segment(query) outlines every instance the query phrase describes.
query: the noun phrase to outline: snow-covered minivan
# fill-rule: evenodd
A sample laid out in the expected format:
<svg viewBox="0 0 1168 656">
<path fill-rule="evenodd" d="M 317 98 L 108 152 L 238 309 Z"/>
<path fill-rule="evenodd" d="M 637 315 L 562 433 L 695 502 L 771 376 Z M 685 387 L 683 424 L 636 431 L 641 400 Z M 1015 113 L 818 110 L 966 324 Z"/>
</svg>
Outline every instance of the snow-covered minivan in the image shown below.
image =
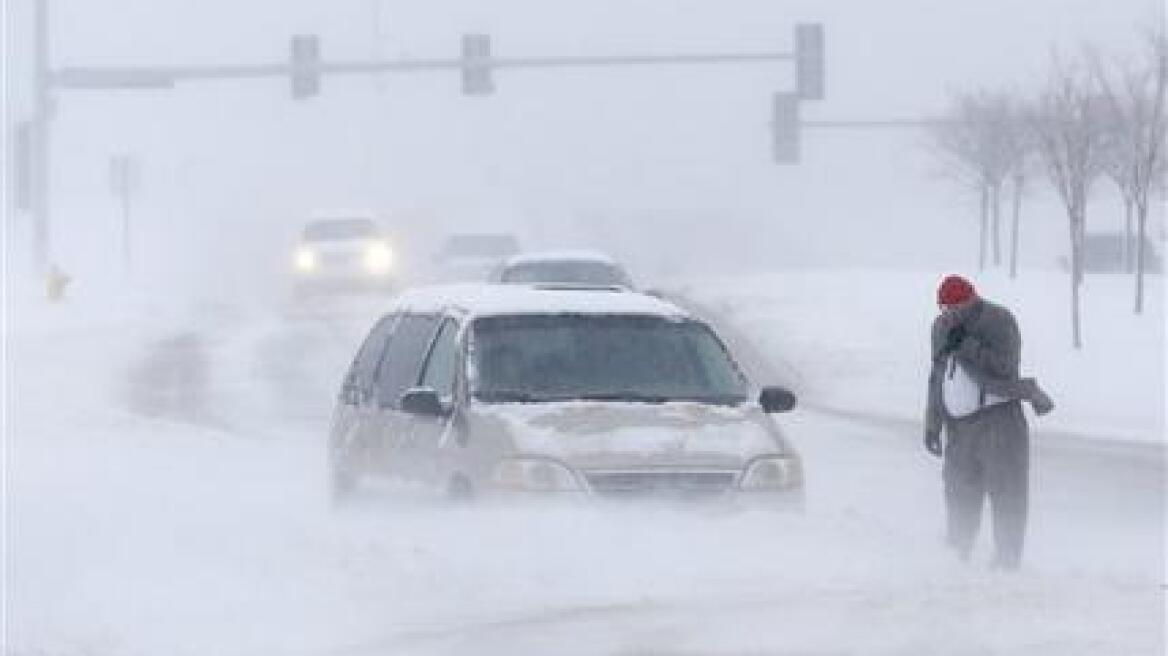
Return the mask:
<svg viewBox="0 0 1168 656">
<path fill-rule="evenodd" d="M 483 284 L 423 288 L 402 294 L 362 342 L 341 387 L 331 426 L 328 451 L 333 493 L 344 497 L 365 477 L 387 477 L 416 483 L 452 498 L 518 496 L 571 497 L 756 499 L 775 505 L 801 502 L 803 477 L 800 457 L 769 415 L 793 409 L 794 395 L 781 387 L 754 388 L 711 327 L 671 303 L 643 294 L 611 289 L 571 289 Z"/>
</svg>

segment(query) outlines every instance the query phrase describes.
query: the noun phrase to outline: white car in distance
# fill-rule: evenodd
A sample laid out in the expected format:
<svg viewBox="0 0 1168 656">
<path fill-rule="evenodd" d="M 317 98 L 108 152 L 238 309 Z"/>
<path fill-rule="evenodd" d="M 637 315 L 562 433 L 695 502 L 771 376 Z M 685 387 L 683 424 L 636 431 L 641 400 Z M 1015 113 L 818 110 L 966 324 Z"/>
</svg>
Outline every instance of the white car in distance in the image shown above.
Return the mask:
<svg viewBox="0 0 1168 656">
<path fill-rule="evenodd" d="M 506 260 L 520 251 L 519 239 L 510 233 L 463 233 L 447 236 L 435 258 L 435 279 L 441 282 L 486 282 Z"/>
<path fill-rule="evenodd" d="M 510 258 L 494 274 L 493 281 L 498 283 L 547 285 L 565 287 L 604 287 L 632 289 L 633 283 L 627 271 L 610 256 L 596 251 L 576 250 L 572 251 L 553 251 L 526 253 Z"/>
<path fill-rule="evenodd" d="M 395 285 L 395 252 L 373 216 L 353 215 L 331 215 L 318 217 L 306 223 L 301 232 L 292 260 L 295 289 L 298 295 L 359 291 L 390 291 Z"/>
</svg>

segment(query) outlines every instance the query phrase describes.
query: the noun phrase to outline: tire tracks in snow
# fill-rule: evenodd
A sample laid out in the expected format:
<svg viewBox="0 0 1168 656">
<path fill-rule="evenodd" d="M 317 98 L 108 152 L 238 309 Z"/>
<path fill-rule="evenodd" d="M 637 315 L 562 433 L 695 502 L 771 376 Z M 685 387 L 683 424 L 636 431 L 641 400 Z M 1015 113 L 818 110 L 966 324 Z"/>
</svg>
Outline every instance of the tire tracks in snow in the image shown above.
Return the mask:
<svg viewBox="0 0 1168 656">
<path fill-rule="evenodd" d="M 131 411 L 142 416 L 154 419 L 164 419 L 205 426 L 219 427 L 221 422 L 217 421 L 211 413 L 208 396 L 211 375 L 206 343 L 202 336 L 194 332 L 186 332 L 155 342 L 139 362 L 132 367 L 128 373 L 126 388 L 126 401 Z"/>
</svg>

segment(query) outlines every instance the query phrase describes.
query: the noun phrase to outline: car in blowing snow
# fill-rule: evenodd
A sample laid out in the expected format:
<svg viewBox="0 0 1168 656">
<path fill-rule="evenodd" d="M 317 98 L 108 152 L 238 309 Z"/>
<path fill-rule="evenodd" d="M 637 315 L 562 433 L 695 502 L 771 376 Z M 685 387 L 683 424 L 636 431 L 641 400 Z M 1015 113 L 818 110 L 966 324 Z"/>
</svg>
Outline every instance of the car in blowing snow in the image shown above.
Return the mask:
<svg viewBox="0 0 1168 656">
<path fill-rule="evenodd" d="M 450 235 L 444 240 L 435 258 L 435 277 L 442 282 L 485 282 L 509 258 L 519 252 L 520 248 L 518 237 L 508 233 L 463 233 Z"/>
<path fill-rule="evenodd" d="M 395 252 L 373 216 L 346 214 L 319 217 L 306 223 L 302 229 L 291 261 L 296 293 L 348 291 L 382 291 L 391 289 L 396 281 L 395 270 Z"/>
<path fill-rule="evenodd" d="M 552 284 L 562 286 L 611 287 L 632 289 L 633 285 L 630 277 L 623 267 L 606 254 L 592 251 L 550 251 L 519 254 L 509 259 L 498 269 L 493 277 L 495 282 L 513 284 Z"/>
<path fill-rule="evenodd" d="M 425 287 L 403 294 L 368 333 L 343 380 L 333 416 L 328 450 L 333 493 L 345 497 L 367 476 L 409 481 L 454 498 L 480 497 L 738 499 L 785 506 L 802 502 L 802 459 L 769 414 L 793 409 L 795 396 L 781 387 L 754 388 L 711 327 L 671 303 L 632 291 L 571 289 L 483 284 Z"/>
</svg>

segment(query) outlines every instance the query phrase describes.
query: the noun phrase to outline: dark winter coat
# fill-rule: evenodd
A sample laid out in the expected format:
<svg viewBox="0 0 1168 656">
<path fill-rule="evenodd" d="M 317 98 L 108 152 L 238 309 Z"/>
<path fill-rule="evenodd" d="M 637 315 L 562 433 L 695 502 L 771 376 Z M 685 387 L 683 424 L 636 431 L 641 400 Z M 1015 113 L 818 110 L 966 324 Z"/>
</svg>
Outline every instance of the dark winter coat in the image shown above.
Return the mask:
<svg viewBox="0 0 1168 656">
<path fill-rule="evenodd" d="M 932 365 L 929 378 L 926 414 L 926 432 L 939 433 L 945 421 L 950 419 L 942 399 L 942 380 L 953 357 L 979 385 L 982 397 L 993 395 L 1014 399 L 1032 400 L 1037 387 L 1033 380 L 1020 378 L 1021 336 L 1015 319 L 1007 308 L 979 298 L 953 316 L 940 315 L 934 322 L 932 330 Z M 949 331 L 959 325 L 965 328 L 965 336 L 956 351 L 949 353 L 943 352 Z"/>
</svg>

